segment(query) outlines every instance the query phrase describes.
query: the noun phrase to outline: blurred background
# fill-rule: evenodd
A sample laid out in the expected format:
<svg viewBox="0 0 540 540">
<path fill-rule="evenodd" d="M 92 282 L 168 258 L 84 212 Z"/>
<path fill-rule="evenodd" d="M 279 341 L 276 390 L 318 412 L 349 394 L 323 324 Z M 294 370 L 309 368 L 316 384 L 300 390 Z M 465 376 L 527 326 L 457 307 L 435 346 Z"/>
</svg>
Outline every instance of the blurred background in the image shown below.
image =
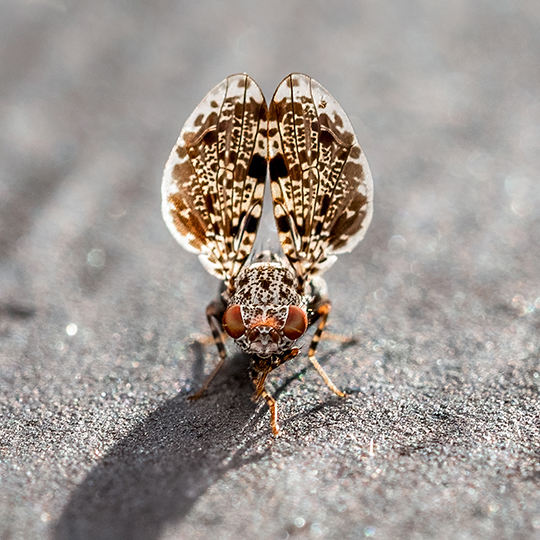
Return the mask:
<svg viewBox="0 0 540 540">
<path fill-rule="evenodd" d="M 1 411 L 0 538 L 254 538 L 316 537 L 333 538 L 531 538 L 540 536 L 538 484 L 538 422 L 540 275 L 540 152 L 540 4 L 532 0 L 402 0 L 130 1 L 6 0 L 0 6 L 0 400 Z M 326 368 L 336 384 L 352 392 L 347 406 L 316 409 L 330 398 L 311 371 L 292 384 L 302 366 L 286 366 L 276 377 L 286 419 L 285 440 L 260 450 L 269 440 L 267 411 L 249 404 L 250 384 L 225 385 L 224 393 L 197 404 L 198 425 L 194 427 L 182 396 L 200 382 L 214 360 L 213 350 L 197 356 L 190 345 L 194 336 L 207 333 L 205 310 L 219 283 L 173 241 L 159 215 L 162 168 L 186 118 L 215 83 L 236 72 L 248 72 L 268 98 L 289 72 L 305 72 L 324 85 L 347 111 L 373 170 L 376 214 L 366 238 L 351 255 L 343 255 L 326 276 L 334 303 L 331 330 L 358 337 L 358 344 L 344 351 L 327 344 Z M 245 453 L 258 452 L 257 472 L 233 460 L 239 444 Z M 179 446 L 165 468 L 160 452 L 171 436 Z M 125 459 L 127 454 L 148 475 L 138 484 Z M 238 437 L 246 421 L 261 438 L 249 443 Z M 443 480 L 438 455 L 452 456 Z M 221 403 L 229 416 L 214 420 Z M 119 481 L 112 497 L 103 486 Z M 157 435 L 161 424 L 170 427 L 170 435 Z M 380 458 L 368 450 L 374 440 Z M 196 449 L 190 461 L 176 463 Z"/>
</svg>

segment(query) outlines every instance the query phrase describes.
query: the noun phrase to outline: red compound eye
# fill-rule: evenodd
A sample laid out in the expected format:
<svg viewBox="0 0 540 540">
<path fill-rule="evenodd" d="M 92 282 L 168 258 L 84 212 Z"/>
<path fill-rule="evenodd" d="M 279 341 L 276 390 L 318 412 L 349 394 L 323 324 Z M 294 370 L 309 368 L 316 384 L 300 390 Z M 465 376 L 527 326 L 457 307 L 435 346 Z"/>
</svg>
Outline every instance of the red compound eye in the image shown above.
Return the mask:
<svg viewBox="0 0 540 540">
<path fill-rule="evenodd" d="M 288 316 L 283 329 L 284 335 L 291 340 L 295 340 L 301 337 L 305 333 L 307 326 L 307 316 L 303 309 L 296 306 L 289 306 Z"/>
<path fill-rule="evenodd" d="M 228 335 L 234 339 L 237 339 L 242 336 L 245 332 L 246 328 L 243 322 L 241 311 L 241 307 L 238 305 L 233 305 L 227 308 L 223 316 L 222 323 L 223 328 Z"/>
</svg>

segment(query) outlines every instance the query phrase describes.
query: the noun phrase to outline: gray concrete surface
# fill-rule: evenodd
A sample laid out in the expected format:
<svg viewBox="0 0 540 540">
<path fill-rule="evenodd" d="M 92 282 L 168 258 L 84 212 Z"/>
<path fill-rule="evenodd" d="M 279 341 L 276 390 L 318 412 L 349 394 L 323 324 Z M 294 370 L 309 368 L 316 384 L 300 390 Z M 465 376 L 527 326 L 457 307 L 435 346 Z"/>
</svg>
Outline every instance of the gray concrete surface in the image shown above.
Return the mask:
<svg viewBox="0 0 540 540">
<path fill-rule="evenodd" d="M 534 0 L 268 1 L 227 2 L 12 0 L 0 5 L 0 446 L 0 538 L 53 540 L 357 538 L 404 539 L 540 539 L 540 434 L 539 407 L 540 251 L 540 4 Z M 257 80 L 268 97 L 289 71 L 307 72 L 328 88 L 348 112 L 373 169 L 376 193 L 375 217 L 365 240 L 352 254 L 343 256 L 326 275 L 334 305 L 330 330 L 358 338 L 349 348 L 323 341 L 320 359 L 333 380 L 351 394 L 345 401 L 334 397 L 302 357 L 288 363 L 271 378 L 281 405 L 283 436 L 273 440 L 266 407 L 252 403 L 245 358 L 235 353 L 205 399 L 190 404 L 185 398 L 215 362 L 215 349 L 194 344 L 194 338 L 207 333 L 204 311 L 219 285 L 171 238 L 160 217 L 159 187 L 162 168 L 186 116 L 212 86 L 229 74 L 246 71 Z"/>
</svg>

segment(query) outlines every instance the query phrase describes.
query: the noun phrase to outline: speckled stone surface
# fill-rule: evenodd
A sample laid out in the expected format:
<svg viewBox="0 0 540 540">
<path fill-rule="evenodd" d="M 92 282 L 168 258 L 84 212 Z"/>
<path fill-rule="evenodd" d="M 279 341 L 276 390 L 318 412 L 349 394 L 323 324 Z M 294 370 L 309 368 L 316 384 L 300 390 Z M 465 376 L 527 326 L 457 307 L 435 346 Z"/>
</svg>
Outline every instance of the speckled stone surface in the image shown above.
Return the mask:
<svg viewBox="0 0 540 540">
<path fill-rule="evenodd" d="M 0 538 L 61 540 L 358 538 L 403 539 L 540 539 L 540 176 L 540 4 L 532 0 L 380 1 L 240 1 L 222 2 L 21 0 L 0 5 Z M 219 285 L 170 235 L 160 217 L 160 173 L 186 117 L 210 88 L 229 74 L 245 71 L 255 78 L 269 98 L 282 78 L 292 71 L 306 72 L 328 88 L 349 114 L 372 168 L 375 181 L 375 216 L 365 240 L 326 274 L 334 309 L 329 330 L 358 339 L 351 347 L 322 341 L 319 359 L 336 384 L 350 393 L 345 401 L 334 396 L 301 356 L 282 367 L 270 380 L 281 406 L 282 437 L 271 437 L 267 407 L 252 402 L 245 358 L 230 348 L 230 360 L 205 399 L 192 403 L 185 399 L 215 363 L 215 349 L 197 345 L 196 337 L 207 333 L 204 311 Z"/>
</svg>

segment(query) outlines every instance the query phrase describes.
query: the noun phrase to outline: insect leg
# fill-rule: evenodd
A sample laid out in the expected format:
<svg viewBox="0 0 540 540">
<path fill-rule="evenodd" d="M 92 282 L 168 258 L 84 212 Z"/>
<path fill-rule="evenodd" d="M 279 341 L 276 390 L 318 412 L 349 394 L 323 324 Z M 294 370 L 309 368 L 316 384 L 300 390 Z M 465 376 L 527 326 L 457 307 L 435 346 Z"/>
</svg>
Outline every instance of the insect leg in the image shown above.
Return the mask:
<svg viewBox="0 0 540 540">
<path fill-rule="evenodd" d="M 347 396 L 337 388 L 326 373 L 315 357 L 315 352 L 326 324 L 331 308 L 331 304 L 329 300 L 325 299 L 321 299 L 320 303 L 316 306 L 311 323 L 320 320 L 319 324 L 311 342 L 308 354 L 308 358 L 330 389 L 337 395 L 341 397 Z"/>
<path fill-rule="evenodd" d="M 278 423 L 278 410 L 276 401 L 266 390 L 264 384 L 268 374 L 270 371 L 259 373 L 252 371 L 252 379 L 256 388 L 254 399 L 255 400 L 262 396 L 266 401 L 269 407 L 271 416 L 271 426 L 274 436 L 278 435 L 280 431 Z"/>
<path fill-rule="evenodd" d="M 277 403 L 275 399 L 264 389 L 263 390 L 260 396 L 264 397 L 269 407 L 271 415 L 271 426 L 273 434 L 276 436 L 279 434 L 280 430 L 278 423 L 278 412 Z"/>
<path fill-rule="evenodd" d="M 224 334 L 221 322 L 226 305 L 222 299 L 211 302 L 207 307 L 206 312 L 208 323 L 212 332 L 213 340 L 217 347 L 220 359 L 212 372 L 206 379 L 201 388 L 196 392 L 188 397 L 189 400 L 195 400 L 201 397 L 207 389 L 213 379 L 225 362 L 226 356 L 226 351 L 224 343 Z"/>
</svg>

